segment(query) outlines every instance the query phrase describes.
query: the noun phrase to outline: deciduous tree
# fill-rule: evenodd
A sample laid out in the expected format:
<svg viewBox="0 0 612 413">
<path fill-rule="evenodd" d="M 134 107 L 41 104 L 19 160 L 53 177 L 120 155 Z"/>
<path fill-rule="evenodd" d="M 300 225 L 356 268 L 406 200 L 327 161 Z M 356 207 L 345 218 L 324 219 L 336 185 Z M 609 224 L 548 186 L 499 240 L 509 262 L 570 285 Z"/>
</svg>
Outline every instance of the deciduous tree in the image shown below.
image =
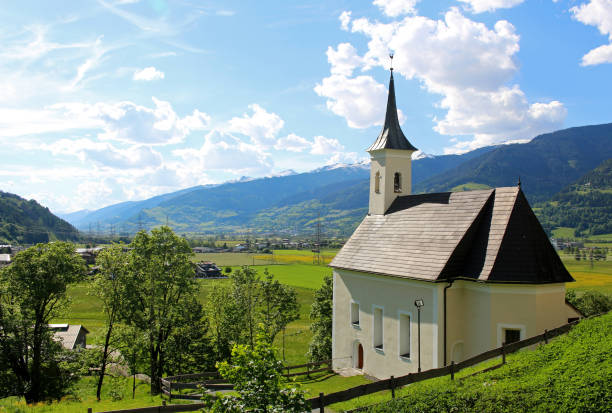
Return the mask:
<svg viewBox="0 0 612 413">
<path fill-rule="evenodd" d="M 326 276 L 322 286 L 315 292 L 313 303 L 311 307 L 310 318 L 313 321 L 310 327 L 313 337 L 309 349 L 309 356 L 312 361 L 319 361 L 331 359 L 332 355 L 332 321 L 333 299 L 333 281 L 331 276 Z"/>
</svg>

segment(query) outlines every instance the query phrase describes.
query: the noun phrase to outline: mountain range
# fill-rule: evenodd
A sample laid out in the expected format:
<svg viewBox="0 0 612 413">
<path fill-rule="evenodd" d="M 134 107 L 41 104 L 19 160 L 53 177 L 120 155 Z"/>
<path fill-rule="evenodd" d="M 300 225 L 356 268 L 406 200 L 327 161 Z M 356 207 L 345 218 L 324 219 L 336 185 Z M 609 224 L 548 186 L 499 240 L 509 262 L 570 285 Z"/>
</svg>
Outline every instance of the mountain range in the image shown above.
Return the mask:
<svg viewBox="0 0 612 413">
<path fill-rule="evenodd" d="M 281 232 L 313 233 L 320 217 L 325 235 L 349 235 L 367 212 L 368 195 L 369 163 L 361 164 L 328 166 L 304 173 L 286 173 L 281 176 L 242 180 L 216 185 L 198 186 L 140 201 L 119 203 L 94 211 L 81 211 L 61 216 L 83 231 L 102 229 L 107 233 L 112 224 L 115 232 L 133 232 L 139 228 L 149 228 L 166 222 L 179 232 L 193 233 L 246 232 L 262 233 Z M 544 202 L 612 156 L 612 124 L 597 125 L 571 128 L 538 136 L 529 142 L 481 148 L 461 155 L 426 156 L 413 160 L 413 192 L 440 192 L 454 190 L 517 185 L 518 179 L 531 203 Z"/>
</svg>

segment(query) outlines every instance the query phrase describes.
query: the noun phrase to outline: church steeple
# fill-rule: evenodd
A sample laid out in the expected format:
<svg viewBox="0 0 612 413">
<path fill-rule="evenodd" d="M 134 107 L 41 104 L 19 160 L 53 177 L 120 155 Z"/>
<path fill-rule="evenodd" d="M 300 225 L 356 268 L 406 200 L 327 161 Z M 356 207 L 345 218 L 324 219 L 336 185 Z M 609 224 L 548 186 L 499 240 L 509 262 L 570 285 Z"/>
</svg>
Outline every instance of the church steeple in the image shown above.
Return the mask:
<svg viewBox="0 0 612 413">
<path fill-rule="evenodd" d="M 407 139 L 400 128 L 397 110 L 392 66 L 391 71 L 385 121 L 381 132 L 376 140 L 367 150 L 370 154 L 371 158 L 369 213 L 375 215 L 384 215 L 394 200 L 400 195 L 411 195 L 411 157 L 413 152 L 417 150 Z"/>
<path fill-rule="evenodd" d="M 393 73 L 393 68 L 391 68 L 391 72 L 389 84 L 389 90 L 388 97 L 385 120 L 382 130 L 375 142 L 367 149 L 368 152 L 381 149 L 395 149 L 417 151 L 417 150 L 406 138 L 401 129 L 397 112 Z"/>
</svg>

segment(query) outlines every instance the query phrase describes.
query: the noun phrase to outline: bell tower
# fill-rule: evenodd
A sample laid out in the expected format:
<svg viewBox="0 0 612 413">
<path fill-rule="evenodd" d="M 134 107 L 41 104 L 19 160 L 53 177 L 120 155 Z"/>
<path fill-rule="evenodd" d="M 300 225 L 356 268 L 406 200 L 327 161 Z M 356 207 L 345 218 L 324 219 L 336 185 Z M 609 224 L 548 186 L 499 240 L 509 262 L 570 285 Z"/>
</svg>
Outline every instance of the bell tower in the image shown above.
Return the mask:
<svg viewBox="0 0 612 413">
<path fill-rule="evenodd" d="M 377 139 L 367 150 L 371 158 L 370 190 L 369 201 L 369 215 L 384 215 L 393 201 L 399 196 L 411 194 L 411 156 L 417 149 L 407 140 L 400 127 L 397 111 L 394 86 L 393 71 L 391 66 L 388 99 L 384 126 Z M 393 55 L 389 56 L 393 59 Z"/>
</svg>

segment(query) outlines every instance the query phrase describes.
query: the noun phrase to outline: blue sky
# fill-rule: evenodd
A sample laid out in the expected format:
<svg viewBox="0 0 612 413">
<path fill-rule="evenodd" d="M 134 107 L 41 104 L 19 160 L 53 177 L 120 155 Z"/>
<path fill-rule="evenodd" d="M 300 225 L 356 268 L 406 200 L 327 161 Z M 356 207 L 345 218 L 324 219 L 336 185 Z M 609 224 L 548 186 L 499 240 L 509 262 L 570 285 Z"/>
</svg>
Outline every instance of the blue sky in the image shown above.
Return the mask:
<svg viewBox="0 0 612 413">
<path fill-rule="evenodd" d="M 427 154 L 457 153 L 487 145 L 527 140 L 545 132 L 573 126 L 611 122 L 612 70 L 612 0 L 473 0 L 433 1 L 403 0 L 239 1 L 167 0 L 98 0 L 53 2 L 45 1 L 4 2 L 0 15 L 0 189 L 33 198 L 57 212 L 96 209 L 116 202 L 141 199 L 194 185 L 223 182 L 245 176 L 270 176 L 287 170 L 306 171 L 329 164 L 366 161 L 365 148 L 377 137 L 384 115 L 389 71 L 389 51 L 394 52 L 397 100 L 404 132 L 413 144 Z"/>
</svg>

